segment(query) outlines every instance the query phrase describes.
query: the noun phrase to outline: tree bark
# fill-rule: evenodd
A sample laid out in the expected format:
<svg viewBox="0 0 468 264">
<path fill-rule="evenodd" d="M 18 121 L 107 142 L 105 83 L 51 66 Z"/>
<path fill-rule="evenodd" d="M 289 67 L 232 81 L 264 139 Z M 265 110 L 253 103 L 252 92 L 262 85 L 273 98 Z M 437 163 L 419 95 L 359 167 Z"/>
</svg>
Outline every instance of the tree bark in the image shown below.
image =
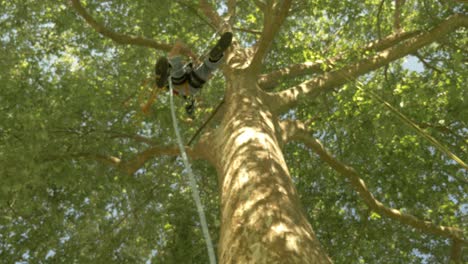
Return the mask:
<svg viewBox="0 0 468 264">
<path fill-rule="evenodd" d="M 222 224 L 218 252 L 219 263 L 332 263 L 321 247 L 303 210 L 283 156 L 279 139 L 278 123 L 264 102 L 263 93 L 256 85 L 257 79 L 246 71 L 241 71 L 236 73 L 228 74 L 225 116 L 214 136 L 216 148 L 216 164 L 220 184 Z"/>
</svg>

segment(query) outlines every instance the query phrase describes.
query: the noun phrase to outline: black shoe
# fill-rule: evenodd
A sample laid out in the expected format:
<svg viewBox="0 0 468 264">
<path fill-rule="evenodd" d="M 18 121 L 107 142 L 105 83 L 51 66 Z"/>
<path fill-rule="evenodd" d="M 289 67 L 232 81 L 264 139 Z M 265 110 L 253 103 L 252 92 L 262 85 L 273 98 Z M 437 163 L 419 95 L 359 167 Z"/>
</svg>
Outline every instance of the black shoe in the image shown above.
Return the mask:
<svg viewBox="0 0 468 264">
<path fill-rule="evenodd" d="M 164 88 L 167 84 L 168 76 L 169 78 L 170 65 L 167 58 L 165 57 L 160 57 L 157 61 L 155 65 L 155 73 L 156 77 L 155 78 L 156 84 L 158 88 Z"/>
<path fill-rule="evenodd" d="M 230 32 L 225 32 L 218 41 L 209 54 L 209 59 L 213 62 L 215 62 L 221 59 L 223 55 L 225 50 L 230 46 L 232 39 L 232 33 Z"/>
</svg>

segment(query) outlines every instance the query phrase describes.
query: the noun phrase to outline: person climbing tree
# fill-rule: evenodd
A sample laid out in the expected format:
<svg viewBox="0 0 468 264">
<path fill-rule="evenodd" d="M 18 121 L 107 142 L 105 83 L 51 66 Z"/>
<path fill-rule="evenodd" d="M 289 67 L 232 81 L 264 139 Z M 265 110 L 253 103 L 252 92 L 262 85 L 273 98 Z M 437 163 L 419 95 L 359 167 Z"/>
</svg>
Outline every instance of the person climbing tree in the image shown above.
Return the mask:
<svg viewBox="0 0 468 264">
<path fill-rule="evenodd" d="M 222 64 L 224 52 L 230 45 L 232 40 L 232 32 L 225 32 L 220 38 L 216 44 L 209 53 L 209 57 L 204 60 L 202 64 L 197 67 L 193 67 L 193 62 L 185 63 L 184 59 L 181 55 L 181 51 L 183 48 L 183 43 L 179 41 L 177 42 L 169 53 L 167 57 L 163 56 L 158 59 L 155 65 L 155 79 L 157 87 L 162 89 L 168 87 L 168 79 L 171 78 L 174 94 L 181 96 L 187 101 L 186 110 L 189 115 L 193 115 L 195 107 L 194 102 L 193 95 L 197 93 L 208 80 L 216 69 Z"/>
</svg>

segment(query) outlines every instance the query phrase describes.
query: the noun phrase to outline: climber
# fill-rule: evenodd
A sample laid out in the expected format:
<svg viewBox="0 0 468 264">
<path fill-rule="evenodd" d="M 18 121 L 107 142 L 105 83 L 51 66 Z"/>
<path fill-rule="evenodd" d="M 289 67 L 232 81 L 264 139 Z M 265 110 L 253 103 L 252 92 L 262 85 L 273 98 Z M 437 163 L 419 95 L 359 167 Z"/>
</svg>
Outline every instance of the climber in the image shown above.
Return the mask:
<svg viewBox="0 0 468 264">
<path fill-rule="evenodd" d="M 177 41 L 172 50 L 169 52 L 168 57 L 160 57 L 157 61 L 155 66 L 156 82 L 157 87 L 162 89 L 168 86 L 168 78 L 171 78 L 174 94 L 178 95 L 187 100 L 186 110 L 189 115 L 193 115 L 194 105 L 193 95 L 200 91 L 203 85 L 208 81 L 212 74 L 222 63 L 225 50 L 230 46 L 232 39 L 232 32 L 225 32 L 220 38 L 216 44 L 211 50 L 208 57 L 204 60 L 202 64 L 197 67 L 193 66 L 192 62 L 185 64 L 184 60 L 181 55 L 181 51 L 183 48 L 183 44 Z"/>
</svg>

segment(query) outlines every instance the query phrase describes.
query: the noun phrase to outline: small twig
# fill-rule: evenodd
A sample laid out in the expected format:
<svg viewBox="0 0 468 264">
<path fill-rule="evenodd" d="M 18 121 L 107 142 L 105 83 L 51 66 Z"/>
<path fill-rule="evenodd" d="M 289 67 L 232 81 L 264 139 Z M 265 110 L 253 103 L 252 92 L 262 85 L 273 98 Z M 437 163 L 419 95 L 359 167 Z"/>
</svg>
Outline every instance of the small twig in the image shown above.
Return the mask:
<svg viewBox="0 0 468 264">
<path fill-rule="evenodd" d="M 435 71 L 439 73 L 442 73 L 442 71 L 429 63 L 417 52 L 413 54 L 414 56 L 418 58 L 421 63 L 423 63 L 424 66 Z"/>
<path fill-rule="evenodd" d="M 386 0 L 381 0 L 381 1 L 378 8 L 377 17 L 377 30 L 378 38 L 380 41 L 381 37 L 381 13 L 383 9 L 383 5 L 385 1 Z"/>
</svg>

